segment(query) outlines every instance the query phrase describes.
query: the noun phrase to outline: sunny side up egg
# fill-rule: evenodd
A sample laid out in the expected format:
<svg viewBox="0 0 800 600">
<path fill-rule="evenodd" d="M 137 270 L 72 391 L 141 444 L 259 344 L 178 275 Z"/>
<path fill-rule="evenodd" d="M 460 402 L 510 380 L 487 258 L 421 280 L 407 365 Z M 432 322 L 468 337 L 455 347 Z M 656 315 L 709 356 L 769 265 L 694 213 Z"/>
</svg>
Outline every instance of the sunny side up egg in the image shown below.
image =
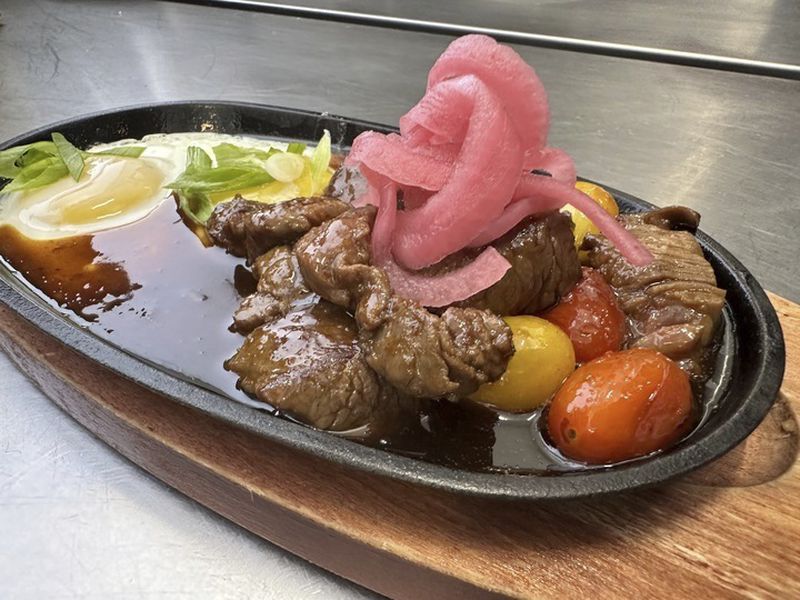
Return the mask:
<svg viewBox="0 0 800 600">
<path fill-rule="evenodd" d="M 267 150 L 271 147 L 285 149 L 285 144 L 274 141 L 212 133 L 180 133 L 176 134 L 154 134 L 138 140 L 123 140 L 90 148 L 83 173 L 77 183 L 68 175 L 49 185 L 32 190 L 7 193 L 0 192 L 0 223 L 10 225 L 30 239 L 56 239 L 84 234 L 89 234 L 130 224 L 147 216 L 171 195 L 171 190 L 164 187 L 179 176 L 185 170 L 187 147 L 198 146 L 208 151 L 217 144 L 226 143 Z M 130 145 L 145 146 L 144 150 L 138 158 L 107 155 L 90 156 L 92 152 L 98 152 Z"/>
</svg>

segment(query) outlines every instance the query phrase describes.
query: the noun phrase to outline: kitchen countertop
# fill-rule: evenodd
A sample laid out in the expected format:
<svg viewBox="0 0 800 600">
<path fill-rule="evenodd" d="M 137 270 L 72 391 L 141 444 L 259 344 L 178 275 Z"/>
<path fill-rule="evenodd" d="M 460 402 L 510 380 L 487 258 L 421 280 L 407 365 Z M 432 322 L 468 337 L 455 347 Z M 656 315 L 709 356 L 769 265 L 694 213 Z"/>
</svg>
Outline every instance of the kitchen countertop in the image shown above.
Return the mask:
<svg viewBox="0 0 800 600">
<path fill-rule="evenodd" d="M 0 31 L 0 141 L 56 120 L 92 111 L 157 100 L 218 99 L 252 101 L 325 111 L 393 123 L 421 95 L 428 67 L 449 41 L 449 37 L 164 2 L 128 3 L 5 0 Z M 246 533 L 160 484 L 92 437 L 53 405 L 0 355 L 0 592 L 0 597 L 251 597 L 368 597 L 372 594 L 323 572 Z M 553 116 L 551 142 L 574 155 L 580 174 L 662 205 L 683 202 L 703 213 L 703 228 L 738 256 L 766 288 L 800 302 L 796 231 L 800 228 L 797 158 L 800 154 L 800 82 L 528 47 L 516 48 L 535 67 L 549 90 Z"/>
<path fill-rule="evenodd" d="M 249 0 L 256 4 L 272 4 L 368 14 L 384 17 L 491 28 L 521 32 L 698 53 L 719 55 L 741 59 L 800 64 L 800 45 L 797 41 L 800 4 L 793 0 L 712 0 L 689 3 L 682 0 L 660 0 L 656 2 L 633 2 L 625 0 L 460 0 L 457 4 L 424 0 L 290 0 Z"/>
</svg>

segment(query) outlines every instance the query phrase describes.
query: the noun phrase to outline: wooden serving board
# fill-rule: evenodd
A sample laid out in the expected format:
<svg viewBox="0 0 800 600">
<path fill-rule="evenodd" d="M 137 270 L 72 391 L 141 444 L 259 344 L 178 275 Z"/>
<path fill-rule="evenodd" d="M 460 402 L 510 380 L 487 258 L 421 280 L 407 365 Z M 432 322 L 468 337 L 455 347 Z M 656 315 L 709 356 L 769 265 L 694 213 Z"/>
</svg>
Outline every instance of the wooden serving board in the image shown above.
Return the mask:
<svg viewBox="0 0 800 600">
<path fill-rule="evenodd" d="M 245 528 L 322 567 L 388 596 L 399 598 L 483 597 L 499 595 L 545 598 L 755 597 L 800 598 L 800 468 L 797 463 L 800 393 L 800 307 L 773 295 L 787 342 L 787 370 L 782 393 L 766 420 L 744 443 L 717 462 L 677 482 L 649 490 L 580 501 L 552 503 L 519 503 L 458 497 L 354 471 L 259 438 L 153 394 L 74 353 L 0 305 L 0 345 L 57 405 L 104 441 L 156 477 Z"/>
</svg>

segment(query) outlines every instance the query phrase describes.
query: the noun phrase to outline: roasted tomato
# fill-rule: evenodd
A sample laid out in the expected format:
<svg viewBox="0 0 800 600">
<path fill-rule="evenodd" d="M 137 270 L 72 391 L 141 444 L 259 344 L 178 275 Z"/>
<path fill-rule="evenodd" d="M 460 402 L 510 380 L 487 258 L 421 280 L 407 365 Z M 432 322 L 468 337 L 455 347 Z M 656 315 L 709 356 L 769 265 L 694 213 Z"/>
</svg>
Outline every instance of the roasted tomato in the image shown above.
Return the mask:
<svg viewBox="0 0 800 600">
<path fill-rule="evenodd" d="M 613 463 L 642 456 L 668 447 L 684 435 L 692 425 L 692 393 L 688 377 L 675 363 L 657 351 L 649 349 L 633 349 L 607 354 L 580 367 L 564 382 L 551 403 L 547 417 L 547 430 L 555 446 L 567 457 L 591 464 Z"/>
<path fill-rule="evenodd" d="M 620 350 L 625 332 L 625 317 L 617 304 L 614 293 L 601 274 L 591 268 L 583 267 L 582 278 L 568 295 L 564 297 L 559 304 L 540 316 L 560 327 L 568 335 L 575 349 L 575 355 L 578 362 L 586 362 L 598 357 L 607 352 Z"/>
<path fill-rule="evenodd" d="M 607 212 L 614 217 L 618 216 L 619 212 L 618 206 L 612 195 L 600 186 L 586 182 L 580 181 L 574 186 L 580 191 L 589 196 Z M 598 234 L 599 230 L 582 212 L 576 209 L 571 205 L 567 204 L 561 211 L 568 213 L 572 219 L 574 224 L 574 233 L 576 248 L 580 250 L 584 237 L 589 233 Z"/>
<path fill-rule="evenodd" d="M 521 412 L 533 410 L 548 401 L 566 378 L 575 369 L 575 358 L 573 349 L 569 339 L 558 327 L 543 319 L 530 316 L 515 316 L 504 319 L 512 330 L 515 353 L 511 359 L 505 372 L 498 381 L 482 385 L 472 396 L 473 400 L 508 411 Z"/>
</svg>

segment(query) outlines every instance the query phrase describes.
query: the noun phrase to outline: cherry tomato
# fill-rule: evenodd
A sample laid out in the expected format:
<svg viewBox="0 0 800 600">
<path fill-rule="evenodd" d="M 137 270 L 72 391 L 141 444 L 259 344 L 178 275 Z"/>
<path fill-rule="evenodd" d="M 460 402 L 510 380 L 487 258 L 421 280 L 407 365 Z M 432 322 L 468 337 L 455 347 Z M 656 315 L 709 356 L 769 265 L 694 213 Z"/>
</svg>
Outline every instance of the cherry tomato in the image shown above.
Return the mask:
<svg viewBox="0 0 800 600">
<path fill-rule="evenodd" d="M 595 184 L 584 181 L 577 181 L 575 187 L 579 190 L 589 196 L 611 215 L 615 217 L 619 215 L 619 208 L 614 198 L 610 193 L 600 186 Z"/>
<path fill-rule="evenodd" d="M 611 194 L 601 187 L 595 184 L 579 181 L 575 186 L 577 189 L 590 197 L 612 216 L 616 217 L 619 213 L 618 205 Z M 568 203 L 562 210 L 570 215 L 574 224 L 574 233 L 576 248 L 580 250 L 584 237 L 590 233 L 595 234 L 599 233 L 599 229 L 580 211 L 576 209 Z"/>
<path fill-rule="evenodd" d="M 607 464 L 642 456 L 670 446 L 687 432 L 692 423 L 692 394 L 688 376 L 672 361 L 657 351 L 650 349 L 632 349 L 620 352 L 610 353 L 583 365 L 570 375 L 556 394 L 549 408 L 547 419 L 548 434 L 555 445 L 565 456 L 591 464 Z"/>
<path fill-rule="evenodd" d="M 562 299 L 559 304 L 540 316 L 561 328 L 569 337 L 574 347 L 577 361 L 584 362 L 594 359 L 609 351 L 618 351 L 621 347 L 625 332 L 625 316 L 618 306 L 614 293 L 601 274 L 591 268 L 583 267 L 582 278 L 571 292 Z"/>
<path fill-rule="evenodd" d="M 531 316 L 512 316 L 504 319 L 512 330 L 515 353 L 512 357 L 505 372 L 498 381 L 482 385 L 471 397 L 476 401 L 494 406 L 502 410 L 517 412 L 526 412 L 534 409 L 548 401 L 575 367 L 574 351 L 569 339 L 558 327 L 543 319 Z"/>
</svg>

